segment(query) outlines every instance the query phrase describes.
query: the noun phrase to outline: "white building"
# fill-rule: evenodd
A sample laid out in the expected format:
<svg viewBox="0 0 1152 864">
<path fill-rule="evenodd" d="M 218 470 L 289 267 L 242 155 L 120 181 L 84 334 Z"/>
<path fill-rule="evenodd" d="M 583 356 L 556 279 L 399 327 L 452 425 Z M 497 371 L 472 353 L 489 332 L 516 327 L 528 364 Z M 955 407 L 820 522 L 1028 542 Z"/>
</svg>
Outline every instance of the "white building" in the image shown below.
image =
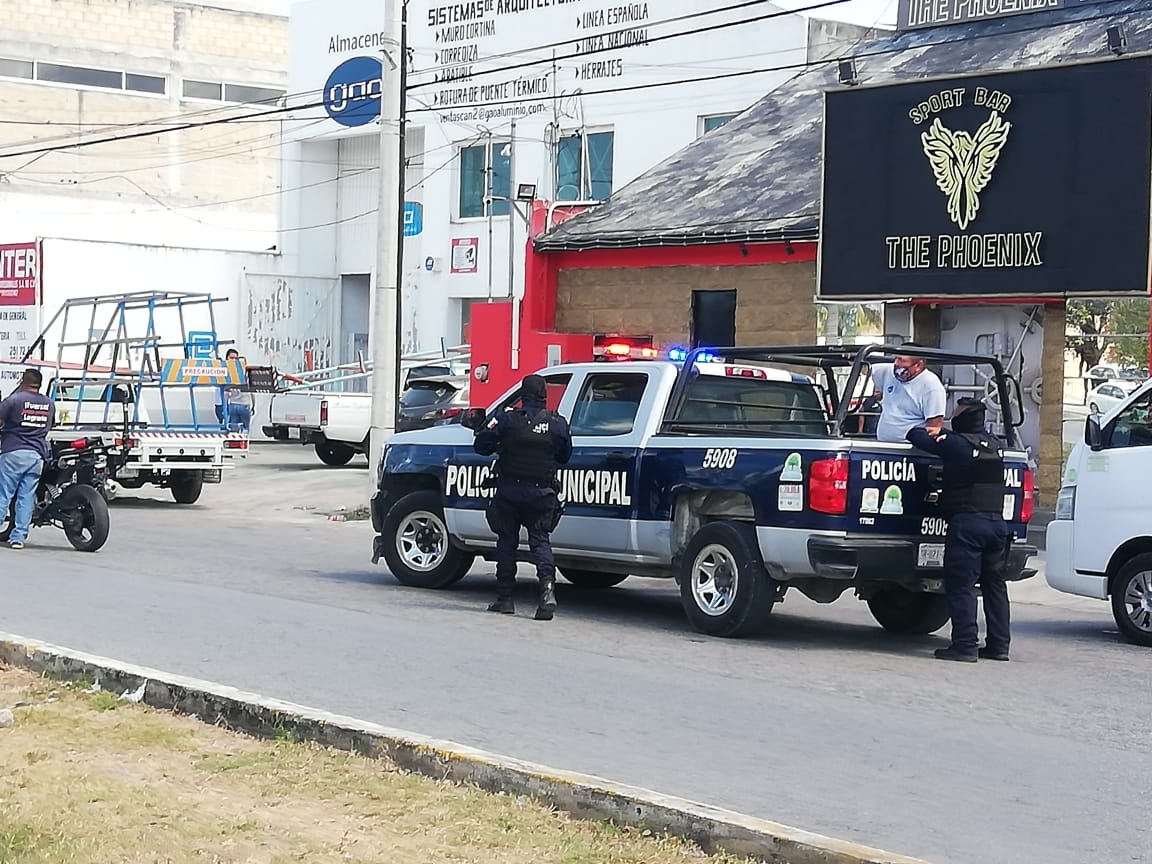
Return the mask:
<svg viewBox="0 0 1152 864">
<path fill-rule="evenodd" d="M 0 360 L 19 360 L 40 328 L 67 298 L 156 289 L 207 292 L 232 300 L 218 328 L 222 339 L 233 339 L 245 324 L 245 311 L 265 299 L 246 292 L 251 279 L 267 294 L 275 287 L 255 274 L 275 271 L 279 221 L 281 116 L 261 120 L 253 115 L 279 107 L 286 96 L 288 24 L 284 0 L 8 0 L 0 33 Z M 0 369 L 0 390 L 20 371 Z M 204 125 L 168 131 L 183 123 Z"/>
<path fill-rule="evenodd" d="M 767 5 L 714 14 L 715 0 L 663 0 L 646 2 L 586 0 L 412 0 L 408 6 L 409 48 L 406 198 L 411 222 L 405 246 L 402 311 L 403 351 L 428 350 L 465 341 L 471 303 L 521 291 L 526 224 L 508 212 L 519 184 L 534 184 L 539 200 L 602 199 L 699 136 L 722 124 L 799 70 L 814 48 L 826 57 L 851 29 L 854 40 L 864 31 L 844 25 L 831 29 Z M 320 360 L 348 363 L 368 348 L 367 333 L 376 253 L 379 149 L 378 98 L 383 4 L 377 0 L 304 0 L 290 11 L 289 104 L 314 106 L 306 119 L 285 124 L 282 271 L 288 291 L 314 297 L 327 292 L 340 315 Z M 731 26 L 726 23 L 775 14 L 763 20 Z"/>
</svg>

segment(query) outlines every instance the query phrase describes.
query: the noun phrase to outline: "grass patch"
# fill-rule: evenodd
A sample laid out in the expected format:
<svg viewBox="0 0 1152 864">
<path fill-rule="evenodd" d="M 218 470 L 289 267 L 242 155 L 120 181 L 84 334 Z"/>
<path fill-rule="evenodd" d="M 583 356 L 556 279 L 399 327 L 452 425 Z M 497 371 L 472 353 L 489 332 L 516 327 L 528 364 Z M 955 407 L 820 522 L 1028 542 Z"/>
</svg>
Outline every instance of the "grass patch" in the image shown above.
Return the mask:
<svg viewBox="0 0 1152 864">
<path fill-rule="evenodd" d="M 514 864 L 638 864 L 736 863 L 730 856 L 708 856 L 687 843 L 630 828 L 574 820 L 529 800 L 441 782 L 399 771 L 385 762 L 286 740 L 258 740 L 118 699 L 111 693 L 84 694 L 77 687 L 56 689 L 27 672 L 0 667 L 0 707 L 15 706 L 16 724 L 0 731 L 0 864 L 105 864 L 109 862 L 165 862 L 169 864 L 277 864 L 295 861 L 335 864 L 348 862 Z"/>
</svg>

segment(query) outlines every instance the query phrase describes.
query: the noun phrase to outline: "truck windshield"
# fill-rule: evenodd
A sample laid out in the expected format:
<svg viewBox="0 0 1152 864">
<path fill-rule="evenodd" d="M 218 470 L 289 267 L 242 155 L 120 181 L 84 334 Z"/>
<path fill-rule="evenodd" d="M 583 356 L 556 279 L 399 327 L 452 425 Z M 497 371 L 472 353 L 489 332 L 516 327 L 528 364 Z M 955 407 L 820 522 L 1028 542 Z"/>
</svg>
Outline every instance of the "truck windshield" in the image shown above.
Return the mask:
<svg viewBox="0 0 1152 864">
<path fill-rule="evenodd" d="M 457 392 L 456 388 L 444 382 L 426 382 L 416 381 L 411 384 L 401 397 L 401 406 L 413 408 L 432 405 Z"/>
<path fill-rule="evenodd" d="M 672 423 L 693 427 L 712 427 L 755 434 L 776 434 L 794 436 L 825 436 L 830 434 L 828 414 L 817 390 L 811 383 L 708 375 L 699 375 L 687 385 L 683 402 Z"/>
</svg>

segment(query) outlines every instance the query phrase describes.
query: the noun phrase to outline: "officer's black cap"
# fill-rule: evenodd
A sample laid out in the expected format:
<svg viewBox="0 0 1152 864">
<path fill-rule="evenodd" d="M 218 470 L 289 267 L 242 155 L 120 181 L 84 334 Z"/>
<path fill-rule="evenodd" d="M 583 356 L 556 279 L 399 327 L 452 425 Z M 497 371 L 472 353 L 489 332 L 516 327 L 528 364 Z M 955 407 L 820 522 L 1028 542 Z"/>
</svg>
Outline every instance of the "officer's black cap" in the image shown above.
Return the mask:
<svg viewBox="0 0 1152 864">
<path fill-rule="evenodd" d="M 957 400 L 952 422 L 952 428 L 959 432 L 966 432 L 979 431 L 983 429 L 986 412 L 986 405 L 982 400 L 971 397 L 964 397 Z"/>
<path fill-rule="evenodd" d="M 521 396 L 525 399 L 533 399 L 541 401 L 546 401 L 547 395 L 547 383 L 545 378 L 539 375 L 532 374 L 524 377 L 521 388 Z"/>
</svg>

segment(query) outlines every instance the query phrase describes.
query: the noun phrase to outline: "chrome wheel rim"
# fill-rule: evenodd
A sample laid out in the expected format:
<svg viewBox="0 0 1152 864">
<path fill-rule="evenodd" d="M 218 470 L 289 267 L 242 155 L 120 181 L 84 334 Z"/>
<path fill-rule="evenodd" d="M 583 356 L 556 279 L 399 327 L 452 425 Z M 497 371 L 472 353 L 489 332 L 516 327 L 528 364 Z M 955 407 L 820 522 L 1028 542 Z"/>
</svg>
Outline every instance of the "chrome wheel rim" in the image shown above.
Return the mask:
<svg viewBox="0 0 1152 864">
<path fill-rule="evenodd" d="M 1143 571 L 1134 575 L 1128 582 L 1123 595 L 1123 602 L 1129 620 L 1136 629 L 1144 633 L 1152 633 L 1152 571 Z"/>
<path fill-rule="evenodd" d="M 396 536 L 396 547 L 402 561 L 413 570 L 421 572 L 428 572 L 436 569 L 445 558 L 448 546 L 446 526 L 438 515 L 427 511 L 415 511 L 404 518 L 398 526 Z"/>
<path fill-rule="evenodd" d="M 694 601 L 701 612 L 711 617 L 718 617 L 730 612 L 738 590 L 738 570 L 736 562 L 730 551 L 726 547 L 716 544 L 712 544 L 703 548 L 696 557 L 692 569 L 692 590 Z"/>
</svg>

